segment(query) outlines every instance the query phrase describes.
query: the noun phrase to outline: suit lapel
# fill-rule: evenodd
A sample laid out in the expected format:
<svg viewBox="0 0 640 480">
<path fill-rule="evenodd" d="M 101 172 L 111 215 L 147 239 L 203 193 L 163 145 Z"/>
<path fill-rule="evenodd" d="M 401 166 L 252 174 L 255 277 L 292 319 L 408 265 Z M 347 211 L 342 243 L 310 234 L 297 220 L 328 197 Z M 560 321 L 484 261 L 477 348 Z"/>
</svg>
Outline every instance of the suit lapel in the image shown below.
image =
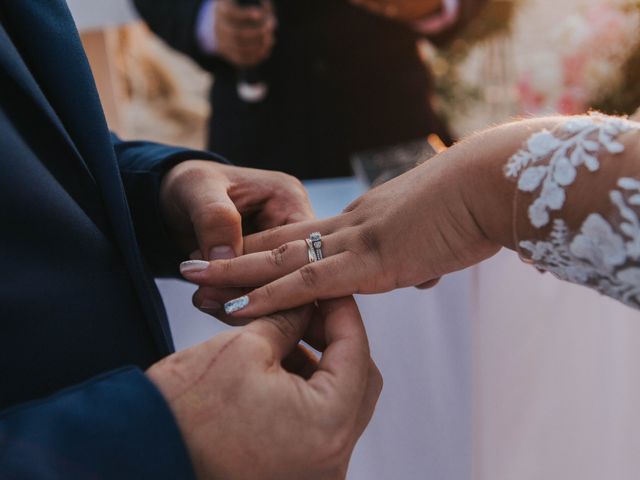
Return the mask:
<svg viewBox="0 0 640 480">
<path fill-rule="evenodd" d="M 26 82 L 28 91 L 48 113 L 70 145 L 75 147 L 80 160 L 86 162 L 85 168 L 95 179 L 112 227 L 113 234 L 128 267 L 160 354 L 167 354 L 171 349 L 165 311 L 158 305 L 154 294 L 155 289 L 146 273 L 137 244 L 110 134 L 102 109 L 91 71 L 73 20 L 64 0 L 0 0 L 0 5 L 4 8 L 5 22 L 12 27 L 11 34 L 28 66 L 38 83 L 34 82 L 12 56 L 5 53 L 0 56 L 22 83 Z"/>
<path fill-rule="evenodd" d="M 0 67 L 4 73 L 16 83 L 19 87 L 23 89 L 26 95 L 32 99 L 35 107 L 41 111 L 52 124 L 66 145 L 72 158 L 76 163 L 80 170 L 94 185 L 92 176 L 61 121 L 49 102 L 9 37 L 4 27 L 0 24 Z"/>
<path fill-rule="evenodd" d="M 14 64 L 13 72 L 19 74 L 19 79 L 41 108 L 44 108 L 67 142 L 75 148 L 81 162 L 87 162 L 84 167 L 94 173 L 92 162 L 95 150 L 110 146 L 110 138 L 91 71 L 78 34 L 66 4 L 61 0 L 0 0 L 3 4 L 6 28 L 18 50 L 20 58 L 9 55 L 8 62 Z M 27 68 L 16 66 L 22 60 Z"/>
</svg>

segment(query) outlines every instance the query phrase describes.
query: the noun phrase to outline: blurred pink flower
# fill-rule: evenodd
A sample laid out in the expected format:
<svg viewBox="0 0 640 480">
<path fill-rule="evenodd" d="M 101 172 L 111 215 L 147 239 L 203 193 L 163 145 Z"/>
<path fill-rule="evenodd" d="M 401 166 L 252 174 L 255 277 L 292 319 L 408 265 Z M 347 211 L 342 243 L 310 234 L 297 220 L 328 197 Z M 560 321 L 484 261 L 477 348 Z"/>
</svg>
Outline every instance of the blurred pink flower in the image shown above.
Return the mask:
<svg viewBox="0 0 640 480">
<path fill-rule="evenodd" d="M 583 113 L 587 110 L 588 102 L 588 97 L 585 91 L 578 87 L 577 88 L 573 88 L 566 91 L 559 97 L 556 107 L 559 113 L 566 115 L 573 115 Z"/>
<path fill-rule="evenodd" d="M 537 113 L 542 107 L 545 101 L 544 95 L 534 89 L 529 79 L 527 78 L 521 78 L 517 85 L 517 90 L 522 110 L 527 113 Z"/>
<path fill-rule="evenodd" d="M 637 38 L 638 15 L 627 12 L 622 1 L 606 0 L 595 1 L 585 10 L 577 12 L 559 23 L 554 37 L 558 48 L 544 56 L 534 56 L 527 59 L 527 71 L 523 72 L 517 84 L 521 112 L 537 114 L 546 111 L 555 110 L 563 114 L 572 114 L 583 113 L 589 106 L 590 100 L 616 84 L 621 65 L 628 56 L 633 45 L 632 39 Z"/>
<path fill-rule="evenodd" d="M 584 53 L 580 52 L 575 54 L 569 55 L 563 58 L 562 62 L 564 73 L 564 85 L 570 87 L 580 85 L 583 81 L 583 77 L 586 65 L 589 57 Z"/>
<path fill-rule="evenodd" d="M 589 42 L 585 47 L 585 51 L 610 51 L 620 46 L 620 42 L 628 42 L 629 29 L 634 29 L 634 23 L 629 22 L 629 18 L 621 8 L 605 3 L 601 3 L 591 7 L 586 14 L 586 18 L 592 30 L 592 34 Z"/>
<path fill-rule="evenodd" d="M 585 15 L 587 19 L 596 33 L 600 34 L 612 30 L 620 29 L 626 23 L 627 15 L 619 6 L 614 6 L 606 2 L 601 2 L 601 3 L 591 6 Z"/>
</svg>

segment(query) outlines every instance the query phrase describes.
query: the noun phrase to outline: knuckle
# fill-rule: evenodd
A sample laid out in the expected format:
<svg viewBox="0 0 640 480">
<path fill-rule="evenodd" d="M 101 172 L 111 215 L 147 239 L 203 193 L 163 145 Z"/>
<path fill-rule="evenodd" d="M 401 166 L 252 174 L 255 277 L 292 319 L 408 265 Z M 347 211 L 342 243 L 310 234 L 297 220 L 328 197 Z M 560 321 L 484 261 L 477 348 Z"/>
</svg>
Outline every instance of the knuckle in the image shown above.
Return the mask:
<svg viewBox="0 0 640 480">
<path fill-rule="evenodd" d="M 219 268 L 220 277 L 225 278 L 230 277 L 233 273 L 233 262 L 229 259 L 224 259 L 216 261 L 216 267 Z"/>
<path fill-rule="evenodd" d="M 216 201 L 205 204 L 198 213 L 198 217 L 205 222 L 210 222 L 216 225 L 227 225 L 240 224 L 241 220 L 241 215 L 233 205 L 229 203 Z"/>
<path fill-rule="evenodd" d="M 267 231 L 262 232 L 257 234 L 256 238 L 258 243 L 262 245 L 272 245 L 277 244 L 275 245 L 282 243 L 278 240 L 281 238 L 284 226 L 280 225 L 273 228 Z"/>
<path fill-rule="evenodd" d="M 295 185 L 294 184 L 296 194 L 304 201 L 310 204 L 310 199 L 307 191 L 304 187 L 301 182 L 298 181 Z"/>
<path fill-rule="evenodd" d="M 350 213 L 356 210 L 363 202 L 362 197 L 360 197 L 352 202 L 345 208 L 344 208 L 342 212 L 343 214 Z"/>
<path fill-rule="evenodd" d="M 314 289 L 318 286 L 319 282 L 319 276 L 317 271 L 312 264 L 303 266 L 299 270 L 299 274 L 302 280 L 304 286 L 308 289 Z"/>
<path fill-rule="evenodd" d="M 302 182 L 297 178 L 289 174 L 282 172 L 274 172 L 274 175 L 283 183 L 297 186 L 302 187 Z"/>
<path fill-rule="evenodd" d="M 297 322 L 291 317 L 293 316 L 283 313 L 275 313 L 265 317 L 279 332 L 283 337 L 288 338 L 292 338 L 298 335 L 299 330 L 299 326 Z"/>
<path fill-rule="evenodd" d="M 356 244 L 360 252 L 369 253 L 374 253 L 379 251 L 381 243 L 378 234 L 375 229 L 371 227 L 366 225 L 362 225 L 357 229 L 356 240 Z"/>
<path fill-rule="evenodd" d="M 272 284 L 268 283 L 255 292 L 254 295 L 262 297 L 264 299 L 269 299 L 273 300 L 275 298 L 276 292 Z"/>
<path fill-rule="evenodd" d="M 281 267 L 285 262 L 285 254 L 289 248 L 289 244 L 284 244 L 277 248 L 272 250 L 269 253 L 267 258 L 272 265 L 276 267 Z"/>
</svg>

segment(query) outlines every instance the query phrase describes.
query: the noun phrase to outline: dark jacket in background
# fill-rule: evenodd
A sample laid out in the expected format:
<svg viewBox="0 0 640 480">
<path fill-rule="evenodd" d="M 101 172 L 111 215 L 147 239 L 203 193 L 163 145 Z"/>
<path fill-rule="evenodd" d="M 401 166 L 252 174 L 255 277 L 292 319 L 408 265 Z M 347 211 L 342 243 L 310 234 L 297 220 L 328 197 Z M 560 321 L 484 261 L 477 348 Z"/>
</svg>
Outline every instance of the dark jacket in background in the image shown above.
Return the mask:
<svg viewBox="0 0 640 480">
<path fill-rule="evenodd" d="M 270 86 L 270 95 L 264 103 L 251 105 L 241 101 L 236 93 L 237 70 L 219 57 L 203 55 L 196 42 L 196 19 L 203 0 L 133 0 L 141 14 L 155 32 L 176 49 L 185 53 L 216 76 L 211 96 L 213 112 L 210 128 L 209 147 L 236 163 L 261 168 L 282 170 L 302 178 L 312 178 L 350 175 L 349 157 L 351 153 L 422 138 L 434 132 L 448 140 L 446 129 L 435 116 L 430 105 L 431 84 L 429 75 L 416 50 L 417 34 L 407 25 L 373 15 L 342 0 L 274 0 L 278 22 L 276 44 L 271 56 L 261 68 Z M 466 21 L 482 0 L 463 0 L 462 22 Z"/>
<path fill-rule="evenodd" d="M 169 407 L 142 371 L 174 350 L 167 318 L 151 273 L 174 273 L 181 258 L 164 231 L 159 212 L 158 194 L 162 173 L 181 160 L 217 156 L 142 142 L 121 142 L 109 133 L 86 57 L 72 19 L 64 0 L 0 0 L 0 273 L 0 479 L 193 479 L 191 463 Z"/>
</svg>

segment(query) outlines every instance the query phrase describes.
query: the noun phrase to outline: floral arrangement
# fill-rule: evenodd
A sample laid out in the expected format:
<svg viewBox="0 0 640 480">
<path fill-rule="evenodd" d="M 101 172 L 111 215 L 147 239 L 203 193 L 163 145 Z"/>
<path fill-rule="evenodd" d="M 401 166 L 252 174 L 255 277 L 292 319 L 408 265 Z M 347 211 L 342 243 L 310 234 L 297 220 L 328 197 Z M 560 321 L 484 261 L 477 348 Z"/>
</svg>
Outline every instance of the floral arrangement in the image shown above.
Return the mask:
<svg viewBox="0 0 640 480">
<path fill-rule="evenodd" d="M 640 105 L 640 0 L 490 0 L 488 7 L 461 37 L 445 49 L 423 49 L 424 57 L 433 70 L 438 93 L 435 107 L 447 118 L 457 136 L 462 136 L 496 122 L 502 122 L 514 117 L 558 113 L 568 114 L 583 113 L 594 108 L 610 113 L 633 113 Z"/>
<path fill-rule="evenodd" d="M 638 3 L 625 0 L 600 0 L 577 11 L 560 22 L 551 30 L 550 35 L 540 46 L 539 51 L 531 57 L 531 62 L 518 78 L 516 86 L 521 113 L 536 114 L 553 111 L 565 114 L 575 114 L 584 112 L 597 102 L 612 94 L 623 82 L 626 61 L 639 47 L 639 26 Z"/>
<path fill-rule="evenodd" d="M 435 100 L 436 108 L 443 117 L 452 120 L 454 116 L 452 112 L 470 107 L 472 103 L 482 99 L 482 90 L 479 86 L 467 81 L 460 71 L 465 61 L 478 45 L 484 45 L 491 42 L 497 38 L 503 38 L 509 33 L 516 6 L 524 0 L 489 0 L 476 16 L 452 42 L 435 47 L 428 41 L 421 42 L 418 47 L 424 61 L 429 67 L 434 76 L 436 95 Z"/>
</svg>

